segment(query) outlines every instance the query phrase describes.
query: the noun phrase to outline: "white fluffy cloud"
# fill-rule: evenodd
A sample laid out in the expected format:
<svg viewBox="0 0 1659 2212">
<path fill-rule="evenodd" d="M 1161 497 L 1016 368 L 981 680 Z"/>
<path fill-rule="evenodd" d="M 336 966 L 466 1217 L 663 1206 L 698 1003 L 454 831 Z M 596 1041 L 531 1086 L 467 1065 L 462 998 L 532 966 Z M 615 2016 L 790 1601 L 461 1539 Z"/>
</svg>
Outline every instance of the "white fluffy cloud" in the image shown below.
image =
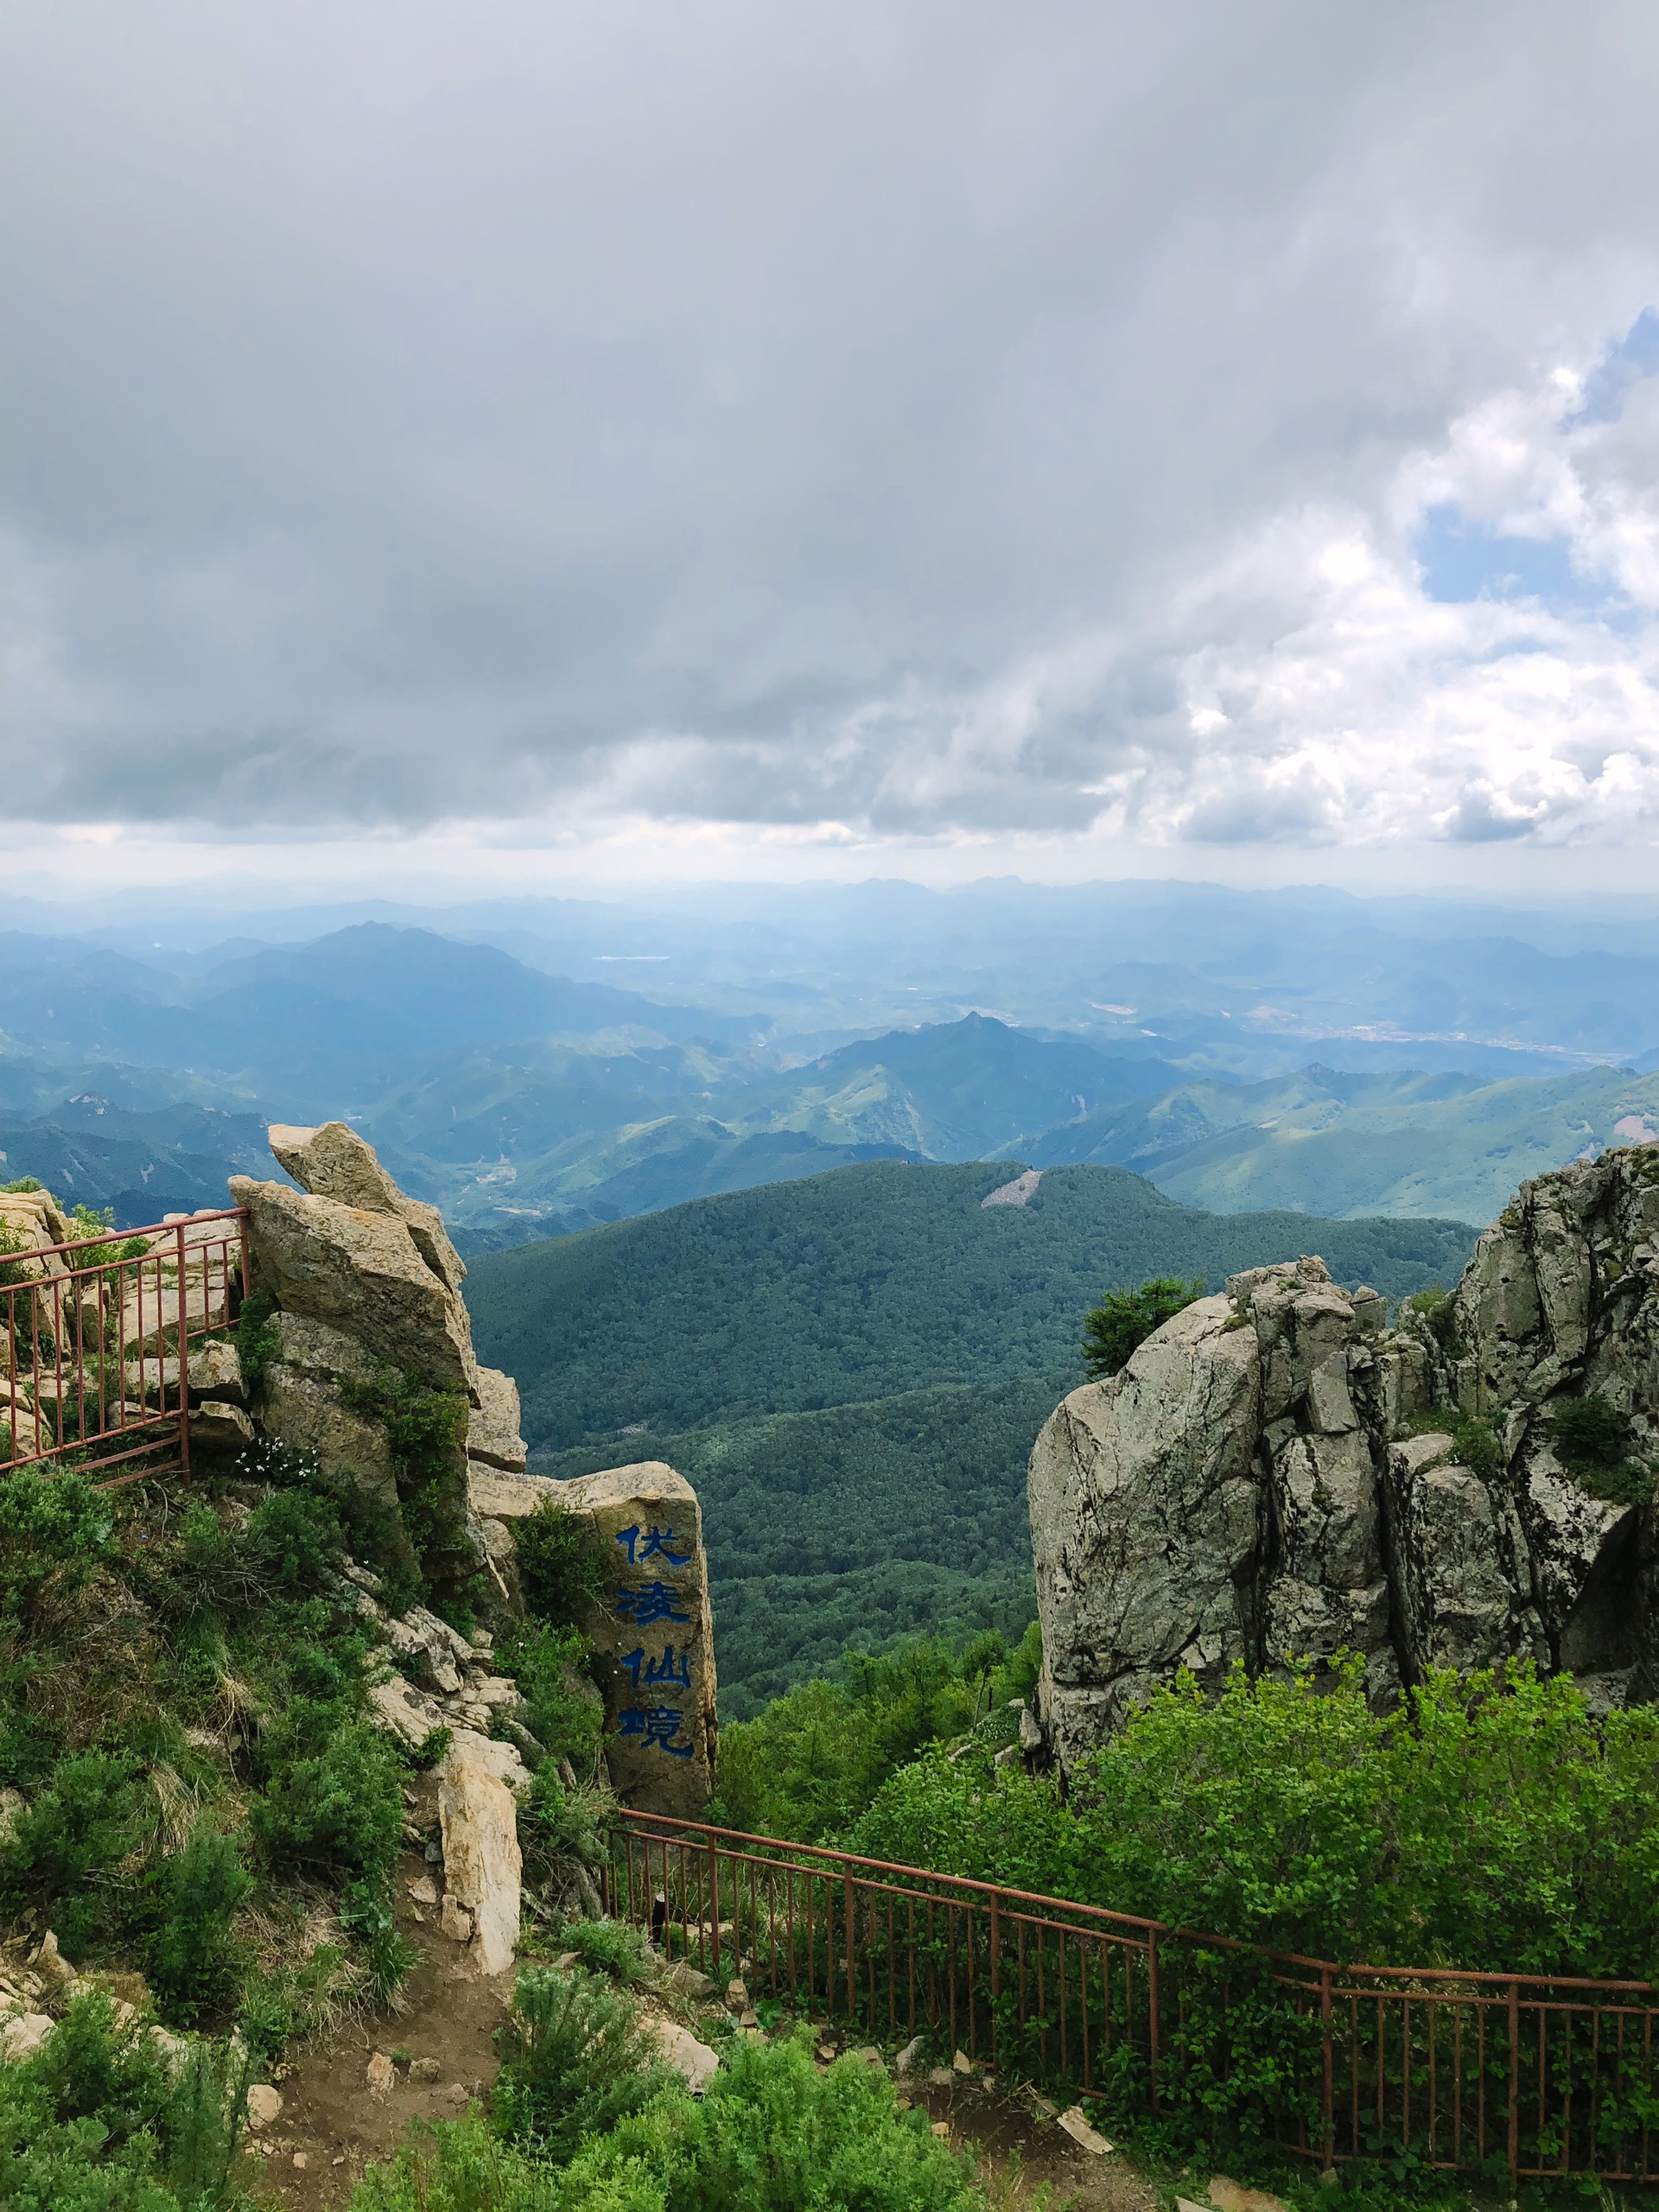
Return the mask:
<svg viewBox="0 0 1659 2212">
<path fill-rule="evenodd" d="M 1637 0 L 1570 16 L 1542 2 L 1378 11 L 1231 0 L 1179 10 L 947 3 L 784 13 L 752 1 L 345 4 L 22 0 L 3 56 L 10 601 L 3 780 L 11 817 L 385 829 L 483 817 L 820 823 L 897 836 L 1096 830 L 1175 842 L 1622 842 L 1659 835 L 1659 346 L 1638 315 L 1659 293 L 1649 220 L 1659 165 L 1647 104 L 1659 22 Z"/>
</svg>

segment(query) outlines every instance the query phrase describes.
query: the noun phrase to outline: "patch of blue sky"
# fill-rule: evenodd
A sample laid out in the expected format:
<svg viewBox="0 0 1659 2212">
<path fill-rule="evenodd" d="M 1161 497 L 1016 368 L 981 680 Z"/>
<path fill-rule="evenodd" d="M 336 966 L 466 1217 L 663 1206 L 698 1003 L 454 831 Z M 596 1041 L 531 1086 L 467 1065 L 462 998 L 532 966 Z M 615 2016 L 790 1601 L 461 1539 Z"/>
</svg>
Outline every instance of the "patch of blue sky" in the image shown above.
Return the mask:
<svg viewBox="0 0 1659 2212">
<path fill-rule="evenodd" d="M 1567 426 L 1616 421 L 1621 414 L 1628 391 L 1636 383 L 1659 372 L 1659 310 L 1646 307 L 1621 340 L 1605 352 L 1586 379 L 1580 404 L 1573 414 L 1565 418 Z"/>
<path fill-rule="evenodd" d="M 1552 613 L 1580 615 L 1600 612 L 1618 597 L 1604 579 L 1586 575 L 1572 566 L 1568 541 L 1560 537 L 1532 538 L 1499 533 L 1465 516 L 1456 502 L 1441 502 L 1426 510 L 1413 544 L 1426 595 L 1440 603 L 1467 603 L 1484 598 L 1502 601 L 1535 600 Z"/>
</svg>

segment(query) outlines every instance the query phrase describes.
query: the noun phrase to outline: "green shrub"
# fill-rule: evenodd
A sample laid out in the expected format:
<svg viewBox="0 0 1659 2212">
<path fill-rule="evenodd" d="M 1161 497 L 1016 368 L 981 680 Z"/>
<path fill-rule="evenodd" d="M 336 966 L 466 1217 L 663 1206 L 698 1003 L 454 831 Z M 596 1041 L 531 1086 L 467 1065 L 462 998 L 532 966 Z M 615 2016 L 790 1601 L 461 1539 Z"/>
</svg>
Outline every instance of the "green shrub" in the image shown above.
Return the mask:
<svg viewBox="0 0 1659 2212">
<path fill-rule="evenodd" d="M 391 1449 L 404 1529 L 426 1579 L 440 1576 L 467 1553 L 461 1500 L 465 1440 L 470 1416 L 468 1402 L 460 1392 L 431 1390 L 393 1365 L 382 1363 L 369 1381 L 342 1380 L 342 1392 L 353 1410 L 384 1427 Z"/>
<path fill-rule="evenodd" d="M 718 1812 L 728 1825 L 754 1832 L 818 1842 L 836 1835 L 863 1812 L 888 1777 L 929 1744 L 957 1735 L 971 1726 L 999 1681 L 995 1660 L 971 1681 L 963 1680 L 964 1662 L 938 1639 L 922 1637 L 879 1656 L 850 1651 L 843 1655 L 839 1680 L 810 1681 L 778 1700 L 753 1721 L 729 1726 L 721 1731 L 716 1776 Z M 976 1664 L 982 1665 L 992 1648 L 981 1640 Z"/>
<path fill-rule="evenodd" d="M 1115 1288 L 1084 1319 L 1083 1359 L 1089 1376 L 1096 1379 L 1112 1376 L 1125 1365 L 1134 1352 L 1157 1328 L 1205 1293 L 1205 1281 L 1160 1276 L 1145 1281 L 1136 1288 Z"/>
<path fill-rule="evenodd" d="M 78 1997 L 41 2050 L 25 2063 L 0 2067 L 0 2201 L 12 2212 L 207 2212 L 244 2201 L 232 2177 L 245 2105 L 246 2062 L 226 2044 L 192 2044 L 174 2079 L 164 2071 L 141 2031 L 116 2026 L 108 1995 L 93 1990 Z"/>
<path fill-rule="evenodd" d="M 251 1399 L 257 1405 L 262 1395 L 266 1374 L 279 1349 L 280 1340 L 271 1318 L 275 1309 L 273 1299 L 267 1293 L 255 1292 L 244 1300 L 238 1314 L 234 1336 L 241 1375 Z"/>
<path fill-rule="evenodd" d="M 0 1851 L 0 1880 L 6 1888 L 48 1904 L 126 1855 L 135 1842 L 137 1793 L 133 1762 L 125 1756 L 95 1751 L 66 1755 L 58 1761 L 47 1784 L 18 1818 L 11 1841 Z"/>
<path fill-rule="evenodd" d="M 48 1584 L 60 1592 L 70 1591 L 85 1581 L 108 1556 L 115 1516 L 106 1497 L 92 1489 L 84 1478 L 71 1471 L 48 1477 L 26 1471 L 11 1473 L 0 1483 L 0 1628 L 9 1619 L 15 1630 L 26 1624 L 30 1611 Z"/>
<path fill-rule="evenodd" d="M 1630 1420 L 1599 1393 L 1589 1393 L 1557 1402 L 1550 1410 L 1550 1427 L 1554 1449 L 1563 1465 L 1574 1472 L 1615 1468 L 1628 1452 L 1630 1437 Z"/>
<path fill-rule="evenodd" d="M 599 1790 L 567 1792 L 550 1762 L 537 1768 L 518 1812 L 518 1833 L 527 1869 L 541 1879 L 557 1872 L 561 1862 L 574 1859 L 590 1867 L 603 1864 L 608 1853 L 608 1839 L 602 1819 L 611 1800 Z"/>
<path fill-rule="evenodd" d="M 200 1827 L 168 1864 L 164 1877 L 165 1916 L 151 1942 L 149 1974 L 167 2019 L 177 2024 L 188 2024 L 227 1993 L 232 1964 L 232 1925 L 236 1913 L 253 1889 L 253 1879 L 242 1865 L 234 1838 L 211 1827 Z"/>
<path fill-rule="evenodd" d="M 931 2135 L 925 2112 L 899 2110 L 887 2073 L 851 2056 L 821 2071 L 813 2063 L 810 2030 L 794 2039 L 771 2043 L 744 2038 L 697 2101 L 679 2085 L 659 2093 L 645 2109 L 583 2146 L 571 2164 L 567 2183 L 575 2193 L 649 2177 L 662 2189 L 664 2212 L 985 2212 L 986 2198 L 974 2181 L 972 2159 Z M 594 2202 L 592 2196 L 575 2194 L 578 2205 Z"/>
<path fill-rule="evenodd" d="M 579 1631 L 571 1628 L 551 1628 L 532 1620 L 519 1624 L 497 1645 L 493 1661 L 499 1671 L 512 1675 L 528 1708 L 524 1723 L 552 1758 L 568 1758 L 578 1770 L 589 1766 L 600 1746 L 604 1713 L 588 1670 L 588 1646 Z"/>
<path fill-rule="evenodd" d="M 604 1919 L 597 1921 L 578 1920 L 563 1927 L 554 1940 L 563 1949 L 575 1952 L 582 1968 L 626 1984 L 643 1984 L 655 1980 L 657 1963 L 645 1934 L 629 1923 Z"/>
<path fill-rule="evenodd" d="M 363 1719 L 353 1719 L 329 1726 L 326 1741 L 316 1749 L 296 1749 L 308 1741 L 312 1715 L 299 1711 L 267 1730 L 265 1788 L 251 1808 L 249 1825 L 262 1850 L 272 1862 L 336 1875 L 385 1877 L 399 1849 L 404 1818 L 398 1755 L 385 1736 Z"/>
<path fill-rule="evenodd" d="M 339 1518 L 327 1500 L 303 1490 L 280 1490 L 272 1491 L 251 1515 L 243 1541 L 249 1560 L 262 1580 L 276 1591 L 317 1590 L 331 1585 L 344 1550 Z"/>
<path fill-rule="evenodd" d="M 573 2185 L 567 2177 L 496 2135 L 479 2114 L 454 2122 L 416 2123 L 394 2159 L 367 2170 L 350 2199 L 350 2212 L 662 2212 L 663 2193 L 647 2177 L 589 2191 Z"/>
<path fill-rule="evenodd" d="M 1453 1460 L 1486 1480 L 1503 1473 L 1506 1462 L 1501 1440 L 1484 1418 L 1474 1416 L 1459 1420 L 1452 1431 Z"/>
<path fill-rule="evenodd" d="M 1372 1713 L 1357 1662 L 1336 1677 L 1249 1681 L 1237 1670 L 1220 1698 L 1207 1701 L 1189 1676 L 1155 1694 L 1077 1776 L 1067 1803 L 1051 1783 L 974 1754 L 952 1762 L 937 1752 L 894 1775 L 848 1839 L 855 1850 L 1336 1960 L 1649 1979 L 1657 1946 L 1649 1900 L 1659 1878 L 1659 1710 L 1640 1706 L 1594 1720 L 1570 1676 L 1540 1681 L 1531 1667 L 1429 1677 L 1393 1716 Z"/>
<path fill-rule="evenodd" d="M 514 1561 L 525 1607 L 538 1621 L 557 1625 L 570 1623 L 584 1604 L 598 1598 L 607 1587 L 607 1565 L 587 1522 L 549 1497 L 514 1525 Z"/>
<path fill-rule="evenodd" d="M 641 2106 L 665 2078 L 632 2001 L 605 1981 L 580 1970 L 529 1969 L 518 1977 L 512 2012 L 495 2037 L 503 2064 L 493 2094 L 493 2118 L 499 2132 L 556 2158 L 568 2157 L 584 2133 L 612 2126 L 620 2116 Z"/>
</svg>

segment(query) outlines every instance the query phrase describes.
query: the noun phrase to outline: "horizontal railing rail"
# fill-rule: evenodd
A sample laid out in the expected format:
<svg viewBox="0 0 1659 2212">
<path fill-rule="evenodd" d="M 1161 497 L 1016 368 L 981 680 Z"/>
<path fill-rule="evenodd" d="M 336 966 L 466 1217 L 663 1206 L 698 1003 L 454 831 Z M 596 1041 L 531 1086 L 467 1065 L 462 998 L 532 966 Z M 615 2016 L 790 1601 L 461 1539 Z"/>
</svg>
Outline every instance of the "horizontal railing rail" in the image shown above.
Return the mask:
<svg viewBox="0 0 1659 2212">
<path fill-rule="evenodd" d="M 1096 2098 L 1121 2120 L 1185 2113 L 1236 2125 L 1321 2166 L 1381 2157 L 1451 2171 L 1643 2183 L 1659 2178 L 1659 2076 L 1654 2049 L 1659 1991 L 1646 1982 L 1336 1964 L 1062 1899 L 701 1823 L 625 1809 L 613 1825 L 608 1905 L 714 1979 L 740 1974 L 753 1993 L 889 2041 L 929 2034 L 942 2050 Z"/>
<path fill-rule="evenodd" d="M 97 1474 L 107 1487 L 189 1466 L 190 1347 L 232 1323 L 249 1285 L 245 1211 L 227 1208 L 133 1230 L 0 1254 L 0 1478 L 25 1468 Z"/>
</svg>

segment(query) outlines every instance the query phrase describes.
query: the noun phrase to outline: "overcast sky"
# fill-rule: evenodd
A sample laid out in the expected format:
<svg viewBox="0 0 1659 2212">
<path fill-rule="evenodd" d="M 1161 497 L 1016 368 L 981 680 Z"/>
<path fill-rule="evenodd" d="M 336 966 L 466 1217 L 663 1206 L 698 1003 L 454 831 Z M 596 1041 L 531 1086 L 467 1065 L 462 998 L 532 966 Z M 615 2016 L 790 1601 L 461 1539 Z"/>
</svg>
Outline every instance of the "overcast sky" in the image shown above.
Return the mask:
<svg viewBox="0 0 1659 2212">
<path fill-rule="evenodd" d="M 8 0 L 1 57 L 6 677 L 0 806 L 14 854 L 85 834 L 143 843 L 400 837 L 571 850 L 823 852 L 1128 853 L 1225 874 L 1242 852 L 1434 855 L 1448 880 L 1573 849 L 1579 871 L 1642 872 L 1659 839 L 1659 12 L 1650 3 L 1127 4 L 912 0 L 817 8 L 697 0 Z"/>
</svg>

